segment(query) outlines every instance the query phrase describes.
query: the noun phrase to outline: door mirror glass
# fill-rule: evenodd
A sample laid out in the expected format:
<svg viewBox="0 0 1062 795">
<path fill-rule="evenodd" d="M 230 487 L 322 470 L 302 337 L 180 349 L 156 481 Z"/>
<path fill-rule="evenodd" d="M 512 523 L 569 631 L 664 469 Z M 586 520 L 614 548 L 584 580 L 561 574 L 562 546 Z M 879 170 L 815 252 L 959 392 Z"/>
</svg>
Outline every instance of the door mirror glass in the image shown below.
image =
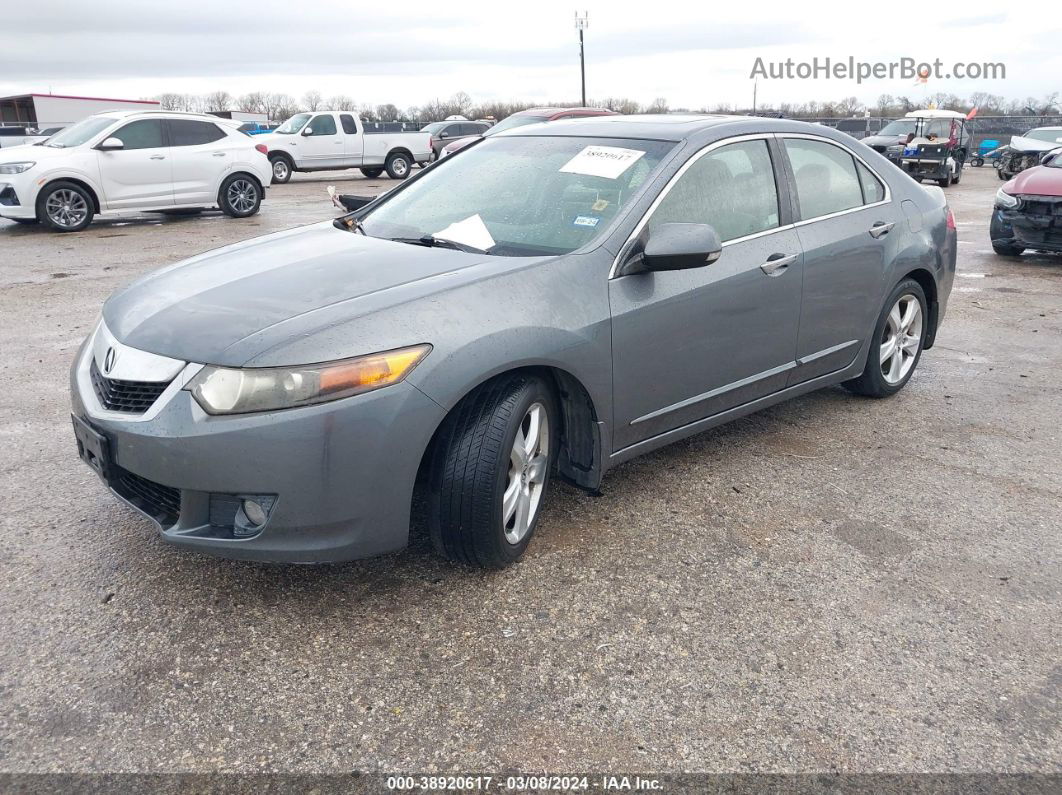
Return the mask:
<svg viewBox="0 0 1062 795">
<path fill-rule="evenodd" d="M 642 261 L 645 269 L 651 271 L 679 270 L 706 266 L 718 260 L 722 252 L 722 245 L 718 234 L 712 225 L 697 223 L 663 223 L 653 229 L 642 253 Z"/>
<path fill-rule="evenodd" d="M 124 144 L 122 140 L 116 137 L 109 137 L 98 145 L 98 149 L 104 151 L 120 150 L 124 148 Z"/>
<path fill-rule="evenodd" d="M 450 137 L 450 136 L 449 132 L 444 131 L 440 134 L 440 138 L 446 138 Z"/>
<path fill-rule="evenodd" d="M 1056 161 L 1059 157 L 1060 151 L 1051 151 L 1041 157 L 1040 164 L 1046 166 L 1050 165 Z"/>
<path fill-rule="evenodd" d="M 313 128 L 309 126 L 307 126 L 302 132 L 303 137 L 304 136 L 312 136 L 313 134 Z"/>
</svg>

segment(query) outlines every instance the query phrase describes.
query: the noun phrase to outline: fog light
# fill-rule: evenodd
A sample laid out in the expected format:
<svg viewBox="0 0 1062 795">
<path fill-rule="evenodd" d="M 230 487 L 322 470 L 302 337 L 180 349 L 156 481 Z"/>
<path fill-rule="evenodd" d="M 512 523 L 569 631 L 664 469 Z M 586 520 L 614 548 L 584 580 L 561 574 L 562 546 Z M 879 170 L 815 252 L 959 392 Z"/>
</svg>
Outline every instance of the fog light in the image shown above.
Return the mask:
<svg viewBox="0 0 1062 795">
<path fill-rule="evenodd" d="M 258 527 L 265 523 L 267 516 L 265 509 L 257 502 L 246 498 L 242 503 L 243 512 L 251 526 Z"/>
</svg>

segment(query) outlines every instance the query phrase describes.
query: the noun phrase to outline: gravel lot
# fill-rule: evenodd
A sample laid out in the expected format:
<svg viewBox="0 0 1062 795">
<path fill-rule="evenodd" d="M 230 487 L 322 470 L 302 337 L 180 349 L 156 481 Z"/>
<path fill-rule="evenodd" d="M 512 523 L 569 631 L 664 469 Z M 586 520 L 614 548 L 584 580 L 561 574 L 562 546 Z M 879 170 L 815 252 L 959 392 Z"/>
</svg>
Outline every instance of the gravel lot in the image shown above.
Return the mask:
<svg viewBox="0 0 1062 795">
<path fill-rule="evenodd" d="M 291 567 L 221 561 L 165 547 L 145 520 L 116 502 L 77 458 L 68 415 L 67 369 L 106 295 L 140 274 L 212 247 L 332 216 L 324 186 L 358 194 L 393 184 L 340 174 L 303 176 L 271 189 L 260 216 L 240 222 L 213 213 L 196 218 L 106 221 L 79 235 L 58 235 L 0 220 L 0 368 L 9 385 L 0 396 L 0 437 L 3 441 L 0 587 L 0 770 L 145 771 L 545 770 L 550 771 L 1062 771 L 1062 619 L 1062 431 L 1062 257 L 996 258 L 986 231 L 997 180 L 992 168 L 972 169 L 948 194 L 960 223 L 959 274 L 942 332 L 907 389 L 891 401 L 868 401 L 834 388 L 786 403 L 613 470 L 597 499 L 562 486 L 554 492 L 526 560 L 508 571 L 485 574 L 438 562 L 421 534 L 402 555 L 341 566 Z"/>
</svg>

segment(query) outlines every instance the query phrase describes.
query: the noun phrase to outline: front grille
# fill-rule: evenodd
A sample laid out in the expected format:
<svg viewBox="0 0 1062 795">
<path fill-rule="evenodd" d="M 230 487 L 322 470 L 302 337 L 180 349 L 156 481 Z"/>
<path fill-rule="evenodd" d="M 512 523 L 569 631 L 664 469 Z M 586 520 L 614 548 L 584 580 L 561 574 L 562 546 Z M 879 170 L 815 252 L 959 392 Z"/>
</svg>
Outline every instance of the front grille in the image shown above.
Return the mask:
<svg viewBox="0 0 1062 795">
<path fill-rule="evenodd" d="M 6 186 L 0 190 L 0 205 L 9 206 L 19 206 L 20 203 L 16 193 L 12 186 Z"/>
<path fill-rule="evenodd" d="M 113 486 L 116 491 L 145 513 L 152 517 L 165 528 L 176 524 L 180 511 L 180 490 L 160 484 L 120 468 L 116 468 Z"/>
<path fill-rule="evenodd" d="M 107 378 L 99 371 L 94 358 L 89 369 L 94 390 L 102 406 L 109 410 L 127 413 L 141 414 L 148 410 L 168 386 L 168 382 L 151 382 L 129 381 Z"/>
<path fill-rule="evenodd" d="M 1029 200 L 1027 199 L 1023 201 L 1022 212 L 1034 215 L 1039 215 L 1051 217 L 1062 217 L 1062 201 L 1051 201 Z"/>
</svg>

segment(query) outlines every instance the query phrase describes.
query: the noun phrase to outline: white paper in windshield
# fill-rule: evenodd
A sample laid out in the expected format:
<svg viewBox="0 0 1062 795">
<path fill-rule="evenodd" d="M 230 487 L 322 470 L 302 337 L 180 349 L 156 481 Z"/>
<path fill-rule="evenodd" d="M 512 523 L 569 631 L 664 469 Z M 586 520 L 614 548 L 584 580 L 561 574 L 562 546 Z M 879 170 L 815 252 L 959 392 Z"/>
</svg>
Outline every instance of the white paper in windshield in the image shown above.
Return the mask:
<svg viewBox="0 0 1062 795">
<path fill-rule="evenodd" d="M 644 151 L 608 146 L 587 146 L 559 170 L 564 173 L 572 173 L 614 179 L 618 177 L 646 153 Z"/>
<path fill-rule="evenodd" d="M 463 244 L 484 250 L 490 250 L 496 243 L 479 214 L 475 215 L 450 225 L 434 234 L 435 237 L 444 239 Z"/>
</svg>

